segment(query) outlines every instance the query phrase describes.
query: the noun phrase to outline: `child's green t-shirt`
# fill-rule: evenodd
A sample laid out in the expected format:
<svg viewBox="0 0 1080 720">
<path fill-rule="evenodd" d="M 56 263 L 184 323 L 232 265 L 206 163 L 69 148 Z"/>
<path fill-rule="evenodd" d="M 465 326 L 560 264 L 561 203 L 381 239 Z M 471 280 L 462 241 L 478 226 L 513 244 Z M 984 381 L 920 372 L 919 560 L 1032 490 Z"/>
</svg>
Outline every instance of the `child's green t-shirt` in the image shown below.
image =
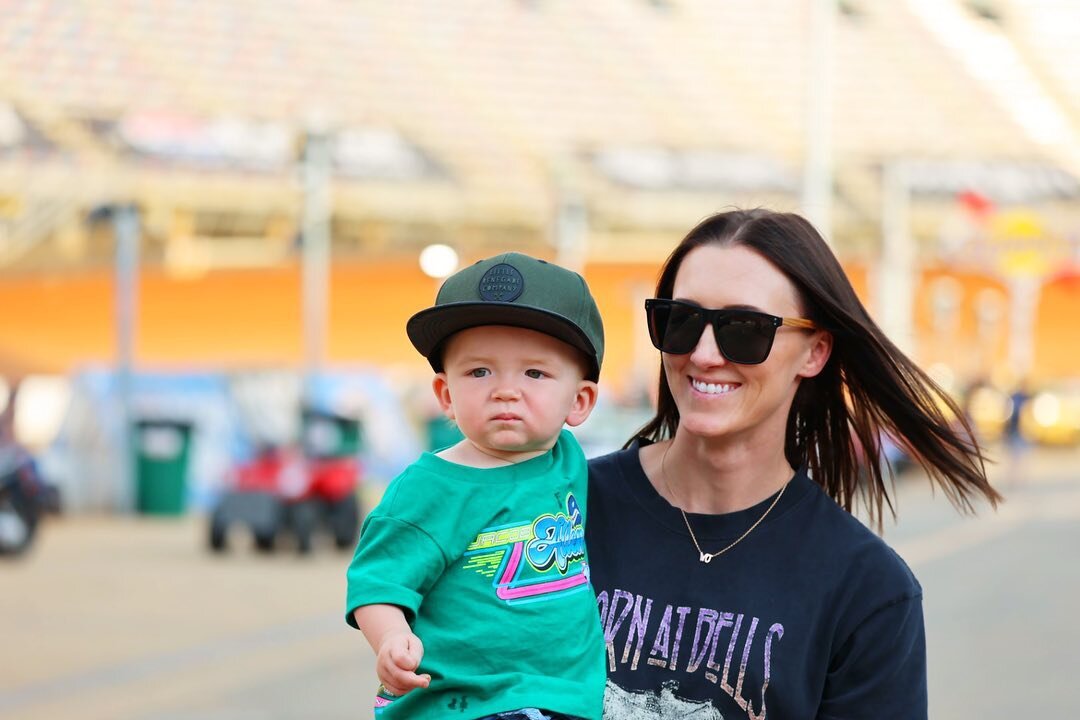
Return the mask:
<svg viewBox="0 0 1080 720">
<path fill-rule="evenodd" d="M 531 706 L 589 719 L 600 719 L 605 678 L 604 644 L 585 554 L 584 525 L 586 517 L 587 463 L 574 436 L 563 429 L 555 446 L 544 455 L 510 466 L 487 469 L 466 468 L 427 452 L 390 483 L 382 500 L 364 522 L 358 547 L 348 570 L 347 621 L 354 626 L 353 610 L 367 604 L 394 604 L 403 608 L 425 651 L 418 673 L 431 674 L 430 688 L 414 690 L 383 708 L 378 717 L 384 720 L 482 716 Z"/>
</svg>

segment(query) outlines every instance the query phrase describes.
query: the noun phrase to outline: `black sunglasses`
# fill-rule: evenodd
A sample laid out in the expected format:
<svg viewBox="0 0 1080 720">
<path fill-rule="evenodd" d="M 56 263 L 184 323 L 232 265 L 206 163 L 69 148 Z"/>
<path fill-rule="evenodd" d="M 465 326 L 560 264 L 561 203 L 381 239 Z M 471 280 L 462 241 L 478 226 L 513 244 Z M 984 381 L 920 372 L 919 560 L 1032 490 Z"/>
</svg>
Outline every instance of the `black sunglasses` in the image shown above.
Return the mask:
<svg viewBox="0 0 1080 720">
<path fill-rule="evenodd" d="M 746 309 L 707 309 L 694 304 L 675 300 L 654 298 L 644 301 L 651 340 L 657 349 L 670 354 L 687 354 L 695 349 L 707 324 L 712 326 L 718 348 L 726 359 L 737 364 L 759 364 L 765 361 L 770 353 L 777 328 L 783 325 L 805 329 L 817 329 L 814 322 L 801 318 L 786 318 Z"/>
</svg>

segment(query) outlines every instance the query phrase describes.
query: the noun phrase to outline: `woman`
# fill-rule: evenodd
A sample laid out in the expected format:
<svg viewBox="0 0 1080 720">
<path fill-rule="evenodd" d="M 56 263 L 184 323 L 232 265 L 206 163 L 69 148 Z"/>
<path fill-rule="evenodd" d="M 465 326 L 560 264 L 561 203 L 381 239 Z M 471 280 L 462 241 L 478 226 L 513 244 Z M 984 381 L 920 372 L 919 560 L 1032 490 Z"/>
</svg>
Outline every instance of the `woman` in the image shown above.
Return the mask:
<svg viewBox="0 0 1080 720">
<path fill-rule="evenodd" d="M 654 298 L 646 303 L 650 334 L 662 357 L 657 414 L 623 450 L 591 461 L 587 545 L 607 647 L 609 680 L 604 715 L 611 720 L 634 718 L 927 718 L 925 645 L 920 586 L 904 562 L 849 512 L 859 498 L 878 527 L 890 496 L 878 462 L 883 432 L 907 449 L 959 507 L 970 511 L 972 496 L 981 495 L 994 504 L 1001 498 L 986 481 L 983 459 L 967 424 L 955 427 L 946 412 L 963 417 L 940 389 L 884 336 L 861 305 L 833 254 L 811 224 L 796 215 L 757 210 L 720 213 L 696 226 L 666 260 Z"/>
</svg>

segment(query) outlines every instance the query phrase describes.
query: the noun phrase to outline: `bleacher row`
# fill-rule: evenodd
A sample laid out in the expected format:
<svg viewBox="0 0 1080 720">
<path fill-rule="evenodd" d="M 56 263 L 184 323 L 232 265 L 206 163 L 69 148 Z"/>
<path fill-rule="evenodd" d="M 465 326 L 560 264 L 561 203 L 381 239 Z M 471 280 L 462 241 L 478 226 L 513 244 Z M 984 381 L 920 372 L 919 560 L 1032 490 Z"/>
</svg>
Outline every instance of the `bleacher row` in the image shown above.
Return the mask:
<svg viewBox="0 0 1080 720">
<path fill-rule="evenodd" d="M 687 209 L 768 202 L 795 207 L 805 140 L 810 0 L 394 0 L 110 0 L 6 0 L 0 27 L 0 95 L 28 128 L 19 143 L 0 144 L 0 194 L 72 192 L 94 179 L 117 194 L 155 192 L 187 204 L 214 203 L 224 185 L 244 183 L 244 197 L 275 187 L 252 203 L 267 205 L 295 180 L 287 162 L 257 181 L 231 167 L 206 168 L 140 155 L 116 140 L 117 129 L 164 116 L 178 127 L 231 120 L 294 136 L 315 122 L 334 129 L 383 134 L 439 171 L 414 177 L 360 178 L 355 195 L 339 194 L 337 212 L 360 217 L 390 213 L 429 215 L 433 222 L 497 222 L 537 227 L 548 224 L 561 187 L 583 194 L 598 226 L 688 225 Z M 833 135 L 839 239 L 878 227 L 881 166 L 896 160 L 1044 164 L 1074 178 L 1080 175 L 1080 47 L 1068 37 L 1080 24 L 1080 4 L 1067 0 L 981 1 L 1001 13 L 996 22 L 971 11 L 969 0 L 843 0 L 835 31 Z M 745 184 L 735 172 L 694 182 L 681 179 L 679 157 L 696 155 L 748 163 Z M 27 172 L 46 173 L 51 162 L 90 173 L 57 172 L 50 183 L 26 183 Z M 780 178 L 762 188 L 748 179 L 761 166 Z M 609 173 L 611 153 L 620 153 L 624 176 Z M 373 151 L 394 159 L 383 143 Z"/>
</svg>

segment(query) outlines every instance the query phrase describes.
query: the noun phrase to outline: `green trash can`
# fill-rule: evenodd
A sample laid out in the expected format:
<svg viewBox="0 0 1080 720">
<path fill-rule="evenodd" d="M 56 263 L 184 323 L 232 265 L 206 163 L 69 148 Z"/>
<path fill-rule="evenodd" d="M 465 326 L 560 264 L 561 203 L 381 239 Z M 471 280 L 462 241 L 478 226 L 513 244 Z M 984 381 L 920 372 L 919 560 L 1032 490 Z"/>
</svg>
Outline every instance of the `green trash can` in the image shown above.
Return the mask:
<svg viewBox="0 0 1080 720">
<path fill-rule="evenodd" d="M 353 456 L 359 453 L 363 446 L 364 438 L 363 423 L 357 418 L 308 408 L 302 411 L 302 445 L 306 456 L 315 459 L 331 459 Z"/>
<path fill-rule="evenodd" d="M 135 423 L 134 445 L 136 460 L 136 508 L 139 513 L 159 515 L 179 515 L 184 513 L 186 504 L 187 477 L 192 429 L 192 423 L 182 421 L 161 419 L 142 419 Z"/>
</svg>

